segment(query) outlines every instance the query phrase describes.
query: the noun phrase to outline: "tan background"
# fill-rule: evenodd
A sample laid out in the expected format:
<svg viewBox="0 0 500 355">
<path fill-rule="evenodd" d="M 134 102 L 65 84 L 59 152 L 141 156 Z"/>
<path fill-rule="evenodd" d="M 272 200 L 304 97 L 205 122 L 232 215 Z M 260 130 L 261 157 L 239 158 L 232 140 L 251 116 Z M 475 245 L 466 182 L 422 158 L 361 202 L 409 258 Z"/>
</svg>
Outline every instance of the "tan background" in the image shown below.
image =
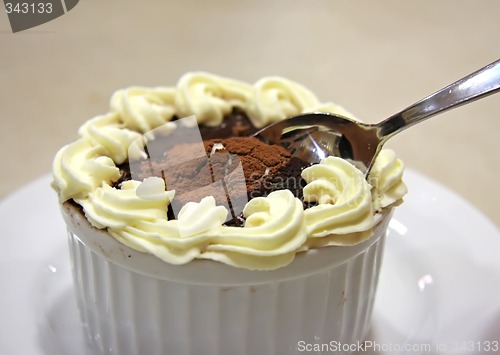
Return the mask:
<svg viewBox="0 0 500 355">
<path fill-rule="evenodd" d="M 472 71 L 500 58 L 500 0 L 344 1 L 327 0 L 247 1 L 166 1 L 82 0 L 72 11 L 54 21 L 24 32 L 12 34 L 5 13 L 0 13 L 0 159 L 1 173 L 0 198 L 49 171 L 52 158 L 58 148 L 76 138 L 76 129 L 88 118 L 107 111 L 109 98 L 114 90 L 131 85 L 173 85 L 185 71 L 203 70 L 252 82 L 265 75 L 281 75 L 298 81 L 315 91 L 321 100 L 337 101 L 368 122 L 376 122 Z M 392 139 L 387 145 L 396 150 L 409 168 L 421 172 L 454 190 L 469 200 L 500 226 L 499 199 L 500 151 L 500 94 L 437 117 Z"/>
</svg>

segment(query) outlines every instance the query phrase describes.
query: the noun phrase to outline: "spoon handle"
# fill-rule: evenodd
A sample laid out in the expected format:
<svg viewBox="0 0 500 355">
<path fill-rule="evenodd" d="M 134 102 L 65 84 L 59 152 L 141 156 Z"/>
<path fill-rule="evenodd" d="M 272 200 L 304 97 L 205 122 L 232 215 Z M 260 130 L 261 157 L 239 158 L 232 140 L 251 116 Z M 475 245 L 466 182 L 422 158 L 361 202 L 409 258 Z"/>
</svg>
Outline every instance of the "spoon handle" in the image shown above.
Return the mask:
<svg viewBox="0 0 500 355">
<path fill-rule="evenodd" d="M 380 138 L 384 141 L 396 134 L 415 124 L 423 121 L 435 115 L 467 103 L 497 92 L 500 90 L 500 59 L 481 69 L 451 84 L 429 96 L 408 107 L 378 124 Z"/>
</svg>

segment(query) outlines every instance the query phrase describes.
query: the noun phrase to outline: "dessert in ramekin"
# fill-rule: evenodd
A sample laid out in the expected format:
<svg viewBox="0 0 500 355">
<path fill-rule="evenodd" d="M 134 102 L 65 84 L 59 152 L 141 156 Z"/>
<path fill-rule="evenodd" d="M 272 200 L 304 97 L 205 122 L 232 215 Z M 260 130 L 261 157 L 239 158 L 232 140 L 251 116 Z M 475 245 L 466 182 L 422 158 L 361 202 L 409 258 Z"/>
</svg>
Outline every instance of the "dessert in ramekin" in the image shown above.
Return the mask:
<svg viewBox="0 0 500 355">
<path fill-rule="evenodd" d="M 268 124 L 303 112 L 328 111 L 350 114 L 335 104 L 321 104 L 310 91 L 298 84 L 279 77 L 263 78 L 253 85 L 204 73 L 189 73 L 182 77 L 175 88 L 129 88 L 113 94 L 110 113 L 93 118 L 82 126 L 79 139 L 58 151 L 53 165 L 54 187 L 58 193 L 68 229 L 75 287 L 80 312 L 92 352 L 102 354 L 293 354 L 301 352 L 301 345 L 362 341 L 369 323 L 381 260 L 385 233 L 393 208 L 402 201 L 406 188 L 402 180 L 403 166 L 391 150 L 384 150 L 375 163 L 367 182 L 362 172 L 345 160 L 329 156 L 313 166 L 293 157 L 283 147 L 266 145 L 248 136 Z"/>
</svg>

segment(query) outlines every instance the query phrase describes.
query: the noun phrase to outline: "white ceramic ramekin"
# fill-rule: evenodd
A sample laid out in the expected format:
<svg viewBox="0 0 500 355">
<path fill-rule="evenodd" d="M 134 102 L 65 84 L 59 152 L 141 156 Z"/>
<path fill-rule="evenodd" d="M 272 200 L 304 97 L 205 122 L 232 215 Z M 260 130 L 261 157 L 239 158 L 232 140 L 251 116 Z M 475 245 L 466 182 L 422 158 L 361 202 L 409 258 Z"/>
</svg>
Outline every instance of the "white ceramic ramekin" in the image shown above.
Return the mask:
<svg viewBox="0 0 500 355">
<path fill-rule="evenodd" d="M 77 302 L 88 341 L 93 354 L 146 355 L 170 354 L 175 355 L 287 355 L 322 352 L 307 352 L 319 343 L 328 354 L 335 344 L 355 344 L 363 340 L 369 325 L 381 261 L 385 235 L 392 212 L 387 212 L 377 225 L 371 239 L 352 247 L 330 247 L 299 253 L 290 265 L 273 271 L 250 271 L 207 260 L 198 260 L 182 266 L 169 265 L 153 256 L 135 251 L 119 243 L 104 231 L 93 228 L 74 205 L 67 203 L 61 208 L 69 230 L 69 240 Z"/>
</svg>

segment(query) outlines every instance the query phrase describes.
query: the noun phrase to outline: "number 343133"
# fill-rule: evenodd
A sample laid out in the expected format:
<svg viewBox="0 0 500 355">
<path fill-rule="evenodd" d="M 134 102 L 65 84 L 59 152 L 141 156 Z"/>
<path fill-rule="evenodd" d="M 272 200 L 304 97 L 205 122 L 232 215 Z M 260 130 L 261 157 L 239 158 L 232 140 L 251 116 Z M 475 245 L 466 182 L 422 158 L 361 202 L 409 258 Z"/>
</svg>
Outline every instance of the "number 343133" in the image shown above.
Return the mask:
<svg viewBox="0 0 500 355">
<path fill-rule="evenodd" d="M 45 3 L 42 2 L 38 3 L 21 3 L 19 2 L 15 3 L 11 3 L 7 2 L 9 3 L 5 3 L 6 12 L 9 14 L 13 13 L 22 14 L 26 14 L 30 13 L 35 15 L 36 13 L 41 14 L 45 13 L 48 14 L 52 13 L 53 9 L 52 7 L 52 3 L 49 2 Z"/>
</svg>

